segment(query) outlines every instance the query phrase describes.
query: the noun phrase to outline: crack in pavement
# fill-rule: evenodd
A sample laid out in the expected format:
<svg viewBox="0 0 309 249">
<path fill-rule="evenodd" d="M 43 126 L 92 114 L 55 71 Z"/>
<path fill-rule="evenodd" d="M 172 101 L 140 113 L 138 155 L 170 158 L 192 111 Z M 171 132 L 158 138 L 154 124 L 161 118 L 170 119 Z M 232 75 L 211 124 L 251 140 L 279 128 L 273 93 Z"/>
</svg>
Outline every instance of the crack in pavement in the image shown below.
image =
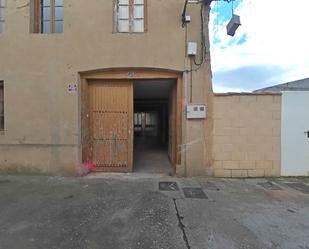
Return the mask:
<svg viewBox="0 0 309 249">
<path fill-rule="evenodd" d="M 179 212 L 176 201 L 178 200 L 174 198 L 173 197 L 174 207 L 175 205 L 176 214 L 178 221 L 178 225 L 181 230 L 183 235 L 183 239 L 187 248 L 187 249 L 191 249 L 188 238 L 185 231 L 185 226 L 182 221 L 184 217 L 182 217 L 179 213 Z"/>
</svg>

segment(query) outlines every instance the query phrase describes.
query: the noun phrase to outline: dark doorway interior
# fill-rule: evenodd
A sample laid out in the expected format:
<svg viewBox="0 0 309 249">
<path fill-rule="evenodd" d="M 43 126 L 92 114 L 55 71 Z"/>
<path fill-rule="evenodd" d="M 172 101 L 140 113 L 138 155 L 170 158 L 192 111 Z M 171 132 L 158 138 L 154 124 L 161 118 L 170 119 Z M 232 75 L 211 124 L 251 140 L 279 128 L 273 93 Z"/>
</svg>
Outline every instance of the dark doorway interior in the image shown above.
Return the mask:
<svg viewBox="0 0 309 249">
<path fill-rule="evenodd" d="M 134 162 L 133 167 L 135 172 L 148 173 L 155 173 L 171 175 L 174 174 L 174 169 L 171 164 L 168 157 L 169 124 L 169 100 L 170 92 L 176 81 L 171 80 L 147 80 L 143 81 L 135 81 L 134 84 Z"/>
</svg>

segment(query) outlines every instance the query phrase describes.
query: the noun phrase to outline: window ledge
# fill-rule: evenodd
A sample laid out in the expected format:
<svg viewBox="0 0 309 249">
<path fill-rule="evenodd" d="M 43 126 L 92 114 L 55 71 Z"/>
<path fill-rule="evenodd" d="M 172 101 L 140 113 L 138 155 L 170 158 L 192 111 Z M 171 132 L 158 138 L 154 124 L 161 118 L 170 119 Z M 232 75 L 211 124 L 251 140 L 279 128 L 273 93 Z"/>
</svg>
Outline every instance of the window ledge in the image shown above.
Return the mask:
<svg viewBox="0 0 309 249">
<path fill-rule="evenodd" d="M 33 32 L 29 34 L 34 35 L 42 35 L 46 36 L 53 35 L 61 35 L 65 34 L 63 32 L 61 33 L 35 33 Z"/>
<path fill-rule="evenodd" d="M 113 32 L 113 34 L 117 34 L 132 35 L 141 35 L 149 33 L 146 31 L 144 32 Z"/>
</svg>

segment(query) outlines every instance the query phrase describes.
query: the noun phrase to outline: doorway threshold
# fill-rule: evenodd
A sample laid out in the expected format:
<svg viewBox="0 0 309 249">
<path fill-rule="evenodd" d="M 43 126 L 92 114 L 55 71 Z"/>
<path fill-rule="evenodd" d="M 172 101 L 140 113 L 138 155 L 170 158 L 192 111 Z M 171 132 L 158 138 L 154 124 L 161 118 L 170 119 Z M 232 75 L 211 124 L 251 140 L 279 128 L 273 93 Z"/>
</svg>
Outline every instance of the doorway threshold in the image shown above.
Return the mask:
<svg viewBox="0 0 309 249">
<path fill-rule="evenodd" d="M 175 175 L 171 175 L 159 173 L 141 173 L 137 172 L 127 173 L 121 173 L 93 172 L 83 178 L 92 179 L 163 179 L 174 178 L 177 176 Z"/>
</svg>

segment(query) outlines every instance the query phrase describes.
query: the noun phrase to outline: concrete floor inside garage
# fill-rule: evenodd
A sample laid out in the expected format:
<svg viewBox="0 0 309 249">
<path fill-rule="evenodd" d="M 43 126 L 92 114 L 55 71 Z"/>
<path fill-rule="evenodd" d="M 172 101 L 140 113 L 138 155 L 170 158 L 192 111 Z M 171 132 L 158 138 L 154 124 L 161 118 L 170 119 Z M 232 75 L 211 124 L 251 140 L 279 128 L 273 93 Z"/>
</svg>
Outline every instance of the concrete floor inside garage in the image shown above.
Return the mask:
<svg viewBox="0 0 309 249">
<path fill-rule="evenodd" d="M 134 85 L 134 151 L 133 156 L 134 160 L 133 165 L 133 171 L 139 173 L 149 173 L 169 175 L 173 175 L 175 172 L 168 154 L 168 149 L 171 130 L 169 128 L 169 101 L 171 90 L 176 80 L 136 80 L 133 85 Z"/>
</svg>

